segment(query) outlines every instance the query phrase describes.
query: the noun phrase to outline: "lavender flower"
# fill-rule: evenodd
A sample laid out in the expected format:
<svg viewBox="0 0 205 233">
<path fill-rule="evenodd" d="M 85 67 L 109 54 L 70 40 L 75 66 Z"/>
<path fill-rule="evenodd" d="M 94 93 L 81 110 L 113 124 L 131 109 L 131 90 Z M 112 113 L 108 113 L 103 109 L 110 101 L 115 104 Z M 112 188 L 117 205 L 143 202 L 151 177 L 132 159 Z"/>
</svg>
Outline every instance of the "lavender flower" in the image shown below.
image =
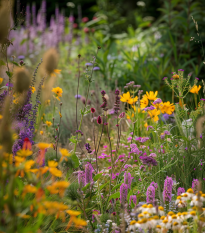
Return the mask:
<svg viewBox="0 0 205 233">
<path fill-rule="evenodd" d="M 92 173 L 93 169 L 91 164 L 89 163 L 85 165 L 85 180 L 86 184 L 90 183 L 92 180 Z"/>
<path fill-rule="evenodd" d="M 192 184 L 192 188 L 195 194 L 196 192 L 197 194 L 199 182 L 198 179 L 193 179 Z"/>
<path fill-rule="evenodd" d="M 94 71 L 100 70 L 100 68 L 98 67 L 94 67 L 93 70 Z"/>
<path fill-rule="evenodd" d="M 155 200 L 155 190 L 154 186 L 150 185 L 147 189 L 146 195 L 147 197 L 146 198 L 146 202 L 149 203 L 153 204 Z"/>
<path fill-rule="evenodd" d="M 129 201 L 131 205 L 132 200 L 133 202 L 136 206 L 137 200 L 137 199 L 136 195 L 132 195 L 131 194 L 130 199 Z"/>
<path fill-rule="evenodd" d="M 140 156 L 139 158 L 141 159 L 143 164 L 145 165 L 152 166 L 150 165 L 154 166 L 157 166 L 157 162 L 154 158 L 147 156 Z"/>
<path fill-rule="evenodd" d="M 125 172 L 124 175 L 124 183 L 127 184 L 128 188 L 131 189 L 131 181 L 132 183 L 131 173 L 127 172 Z"/>
<path fill-rule="evenodd" d="M 170 202 L 172 197 L 172 190 L 173 182 L 172 178 L 167 176 L 164 183 L 163 198 L 164 202 L 166 201 Z"/>
<path fill-rule="evenodd" d="M 83 171 L 79 171 L 78 174 L 78 181 L 80 188 L 83 188 L 85 185 L 85 172 Z"/>
<path fill-rule="evenodd" d="M 159 98 L 157 98 L 153 103 L 154 105 L 157 104 L 161 103 L 163 101 Z"/>
<path fill-rule="evenodd" d="M 93 64 L 91 63 L 86 63 L 85 66 L 93 66 Z"/>
<path fill-rule="evenodd" d="M 177 196 L 179 196 L 183 193 L 185 193 L 185 189 L 183 187 L 179 187 L 177 190 Z"/>
<path fill-rule="evenodd" d="M 128 185 L 123 183 L 120 187 L 120 202 L 123 206 L 125 203 L 127 198 L 128 190 Z"/>
<path fill-rule="evenodd" d="M 75 99 L 80 99 L 82 96 L 78 94 L 79 95 L 75 95 Z"/>
</svg>

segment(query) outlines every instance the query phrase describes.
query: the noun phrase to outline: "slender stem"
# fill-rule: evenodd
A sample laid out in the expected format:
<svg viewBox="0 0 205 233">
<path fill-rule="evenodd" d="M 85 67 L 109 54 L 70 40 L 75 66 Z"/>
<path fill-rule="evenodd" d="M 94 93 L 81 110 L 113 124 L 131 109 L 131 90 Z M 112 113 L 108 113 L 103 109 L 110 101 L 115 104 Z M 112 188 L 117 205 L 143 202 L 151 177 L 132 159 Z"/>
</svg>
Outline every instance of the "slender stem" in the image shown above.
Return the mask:
<svg viewBox="0 0 205 233">
<path fill-rule="evenodd" d="M 80 75 L 80 55 L 78 55 L 79 59 L 78 60 L 78 81 L 77 90 L 76 105 L 76 120 L 77 130 L 78 128 L 78 123 L 77 116 L 77 112 L 78 98 L 79 85 Z"/>
<path fill-rule="evenodd" d="M 103 213 L 103 208 L 101 194 L 100 193 L 99 180 L 97 180 L 98 191 L 100 204 L 101 212 L 102 215 Z"/>
</svg>

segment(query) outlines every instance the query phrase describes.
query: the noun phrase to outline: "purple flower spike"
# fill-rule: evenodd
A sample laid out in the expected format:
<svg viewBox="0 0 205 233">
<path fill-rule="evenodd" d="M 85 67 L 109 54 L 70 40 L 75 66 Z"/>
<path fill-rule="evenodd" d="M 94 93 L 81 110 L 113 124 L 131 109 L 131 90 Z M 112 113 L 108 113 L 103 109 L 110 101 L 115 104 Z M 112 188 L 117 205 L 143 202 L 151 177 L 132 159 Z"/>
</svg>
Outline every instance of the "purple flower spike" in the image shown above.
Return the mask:
<svg viewBox="0 0 205 233">
<path fill-rule="evenodd" d="M 136 206 L 137 200 L 137 199 L 136 195 L 131 195 L 130 198 L 130 205 L 132 201 L 133 201 L 133 202 Z"/>
<path fill-rule="evenodd" d="M 202 139 L 202 134 L 200 134 L 200 138 Z"/>
<path fill-rule="evenodd" d="M 125 204 L 127 198 L 128 190 L 128 185 L 123 183 L 120 187 L 120 202 L 122 205 Z"/>
<path fill-rule="evenodd" d="M 150 185 L 152 185 L 156 190 L 158 188 L 158 184 L 153 181 L 153 183 L 152 181 Z"/>
<path fill-rule="evenodd" d="M 140 156 L 139 158 L 141 159 L 143 164 L 145 165 L 152 166 L 150 165 L 154 166 L 157 166 L 158 163 L 157 162 L 154 158 L 146 156 Z"/>
<path fill-rule="evenodd" d="M 163 101 L 159 98 L 157 99 L 153 102 L 154 105 L 157 104 L 161 103 Z"/>
<path fill-rule="evenodd" d="M 195 194 L 196 192 L 197 194 L 199 182 L 198 179 L 193 179 L 192 184 L 192 188 Z"/>
<path fill-rule="evenodd" d="M 79 171 L 78 174 L 78 181 L 80 188 L 83 188 L 85 185 L 85 172 L 81 171 Z"/>
<path fill-rule="evenodd" d="M 155 190 L 154 186 L 150 185 L 147 189 L 146 196 L 147 196 L 146 201 L 148 203 L 153 204 L 155 200 Z"/>
<path fill-rule="evenodd" d="M 164 183 L 163 198 L 164 202 L 166 201 L 170 202 L 172 197 L 172 190 L 173 182 L 172 178 L 167 176 L 167 178 L 166 178 Z"/>
<path fill-rule="evenodd" d="M 177 190 L 177 196 L 179 196 L 183 193 L 185 193 L 185 189 L 183 187 L 179 187 Z"/>
<path fill-rule="evenodd" d="M 127 172 L 125 172 L 124 175 L 124 183 L 127 184 L 129 189 L 131 189 L 131 181 L 132 183 L 131 173 Z"/>
<path fill-rule="evenodd" d="M 124 118 L 125 116 L 125 112 L 122 112 L 119 116 L 119 118 Z"/>
<path fill-rule="evenodd" d="M 90 183 L 92 180 L 92 173 L 93 169 L 91 164 L 89 163 L 85 165 L 85 180 L 86 184 Z"/>
</svg>

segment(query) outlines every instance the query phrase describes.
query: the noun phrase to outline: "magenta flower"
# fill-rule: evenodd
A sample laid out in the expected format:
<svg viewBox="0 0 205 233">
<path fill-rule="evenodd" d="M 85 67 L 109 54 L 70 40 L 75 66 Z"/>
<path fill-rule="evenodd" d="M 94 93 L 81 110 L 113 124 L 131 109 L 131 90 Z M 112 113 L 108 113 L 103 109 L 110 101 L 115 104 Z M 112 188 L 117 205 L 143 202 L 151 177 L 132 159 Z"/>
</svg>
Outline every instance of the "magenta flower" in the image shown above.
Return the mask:
<svg viewBox="0 0 205 233">
<path fill-rule="evenodd" d="M 183 187 L 179 187 L 177 190 L 177 196 L 179 196 L 183 193 L 185 193 L 185 189 Z"/>
<path fill-rule="evenodd" d="M 127 198 L 128 190 L 128 185 L 123 183 L 120 187 L 120 202 L 121 204 L 125 204 Z"/>
<path fill-rule="evenodd" d="M 102 119 L 101 116 L 98 116 L 97 121 L 98 124 L 101 124 L 102 123 Z"/>
<path fill-rule="evenodd" d="M 91 108 L 91 113 L 95 113 L 95 108 Z"/>
<path fill-rule="evenodd" d="M 91 164 L 89 163 L 88 162 L 85 166 L 85 180 L 86 184 L 90 183 L 92 180 L 92 174 L 93 168 Z"/>
<path fill-rule="evenodd" d="M 78 181 L 80 188 L 83 188 L 85 185 L 85 172 L 81 171 L 79 171 L 78 174 Z"/>
<path fill-rule="evenodd" d="M 163 198 L 164 202 L 166 201 L 170 202 L 172 197 L 172 190 L 173 182 L 172 178 L 167 176 L 167 178 L 166 178 L 164 183 Z"/>
<path fill-rule="evenodd" d="M 132 183 L 131 173 L 127 172 L 125 172 L 124 175 L 124 183 L 127 184 L 129 189 L 131 189 L 131 181 Z"/>
<path fill-rule="evenodd" d="M 146 198 L 146 202 L 152 204 L 154 203 L 155 199 L 155 190 L 154 186 L 150 185 L 147 189 L 146 195 L 147 197 Z"/>
<path fill-rule="evenodd" d="M 132 200 L 133 202 L 136 206 L 137 200 L 137 199 L 136 195 L 132 195 L 131 194 L 130 199 L 129 201 L 130 205 Z"/>
<path fill-rule="evenodd" d="M 195 194 L 196 192 L 197 194 L 199 182 L 198 179 L 193 179 L 192 184 L 192 188 Z"/>
</svg>

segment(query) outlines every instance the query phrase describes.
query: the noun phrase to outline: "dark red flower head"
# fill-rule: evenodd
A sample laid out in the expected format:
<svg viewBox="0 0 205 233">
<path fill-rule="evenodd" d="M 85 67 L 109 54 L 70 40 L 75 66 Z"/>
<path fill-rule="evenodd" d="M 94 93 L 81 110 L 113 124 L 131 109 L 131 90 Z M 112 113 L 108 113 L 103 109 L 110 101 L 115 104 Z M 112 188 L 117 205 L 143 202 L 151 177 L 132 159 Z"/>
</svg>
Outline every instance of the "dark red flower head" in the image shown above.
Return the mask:
<svg viewBox="0 0 205 233">
<path fill-rule="evenodd" d="M 101 116 L 98 116 L 97 121 L 98 124 L 101 124 L 102 123 L 102 119 Z"/>
<path fill-rule="evenodd" d="M 91 108 L 91 113 L 95 113 L 95 108 Z"/>
</svg>

